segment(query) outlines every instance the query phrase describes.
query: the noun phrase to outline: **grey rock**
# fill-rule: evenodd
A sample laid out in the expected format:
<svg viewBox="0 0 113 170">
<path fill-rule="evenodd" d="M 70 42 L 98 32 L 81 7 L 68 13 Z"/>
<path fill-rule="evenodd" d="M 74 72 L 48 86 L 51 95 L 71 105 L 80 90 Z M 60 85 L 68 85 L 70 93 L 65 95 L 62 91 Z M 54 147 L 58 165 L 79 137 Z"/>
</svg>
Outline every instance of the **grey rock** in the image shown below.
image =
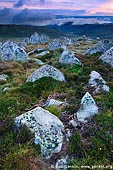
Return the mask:
<svg viewBox="0 0 113 170">
<path fill-rule="evenodd" d="M 70 137 L 73 135 L 73 131 L 71 129 L 67 129 L 65 130 L 66 132 L 66 140 L 69 142 Z M 74 127 L 75 127 L 75 126 L 74 125 Z"/>
<path fill-rule="evenodd" d="M 76 65 L 77 64 L 81 65 L 81 63 L 77 57 L 75 57 L 75 54 L 71 51 L 65 50 L 67 51 L 63 51 L 63 53 L 62 53 L 60 58 L 59 61 L 60 63 L 65 64 L 72 64 Z"/>
<path fill-rule="evenodd" d="M 92 71 L 90 75 L 89 83 L 88 84 L 95 89 L 94 92 L 94 93 L 98 93 L 102 91 L 109 92 L 109 85 L 108 87 L 106 82 L 98 72 L 94 71 Z"/>
<path fill-rule="evenodd" d="M 50 99 L 47 106 L 51 106 L 54 105 L 59 106 L 63 104 L 65 102 L 58 101 L 60 100 Z"/>
<path fill-rule="evenodd" d="M 50 51 L 56 50 L 57 49 L 62 48 L 62 45 L 60 41 L 59 43 L 59 41 L 55 39 L 54 41 L 53 39 L 53 42 L 48 44 L 48 47 Z"/>
<path fill-rule="evenodd" d="M 6 88 L 3 88 L 2 92 L 4 92 L 4 93 L 10 90 L 10 88 L 8 87 L 4 87 Z"/>
<path fill-rule="evenodd" d="M 59 159 L 56 163 L 56 167 L 55 165 L 56 169 L 57 170 L 67 170 L 67 160 L 68 156 L 65 157 L 61 158 L 63 159 Z"/>
<path fill-rule="evenodd" d="M 35 53 L 39 53 L 40 51 L 40 53 L 44 51 L 46 49 L 42 48 L 38 48 L 36 49 L 29 52 L 28 51 L 28 55 L 31 55 Z"/>
<path fill-rule="evenodd" d="M 39 144 L 41 148 L 41 152 L 44 157 L 48 158 L 50 157 L 52 153 L 57 153 L 61 151 L 63 139 L 62 129 L 64 128 L 63 123 L 54 115 L 48 111 L 43 109 L 40 107 L 36 107 L 36 108 L 23 114 L 18 117 L 17 116 L 14 120 L 17 126 L 18 127 L 19 127 L 24 124 L 35 134 L 35 144 Z"/>
<path fill-rule="evenodd" d="M 36 57 L 40 56 L 44 56 L 50 53 L 49 51 L 44 51 L 40 53 L 35 55 Z"/>
<path fill-rule="evenodd" d="M 63 45 L 71 45 L 75 44 L 75 40 L 71 38 L 65 37 L 61 37 L 60 41 L 61 41 Z"/>
<path fill-rule="evenodd" d="M 0 42 L 0 51 L 2 46 L 2 44 L 4 43 Z"/>
<path fill-rule="evenodd" d="M 73 119 L 69 121 L 71 122 L 69 123 L 71 123 L 73 127 L 77 127 L 78 125 L 77 121 Z"/>
<path fill-rule="evenodd" d="M 4 74 L 3 74 L 1 75 L 0 76 L 0 80 L 5 81 L 7 81 L 8 75 Z"/>
<path fill-rule="evenodd" d="M 98 114 L 99 111 L 97 110 L 99 110 L 98 107 L 95 102 L 91 95 L 87 92 L 83 97 L 81 101 L 81 103 L 79 111 L 77 113 L 77 117 L 78 121 L 83 122 L 87 122 L 87 119 L 96 114 Z"/>
<path fill-rule="evenodd" d="M 112 68 L 113 66 L 113 47 L 111 48 L 104 53 L 100 58 L 103 62 L 109 64 Z"/>
<path fill-rule="evenodd" d="M 30 55 L 34 54 L 35 51 L 33 50 L 29 52 L 28 51 L 28 55 Z"/>
<path fill-rule="evenodd" d="M 30 41 L 29 37 L 25 37 L 27 38 L 24 38 L 22 42 L 24 45 L 28 45 L 30 42 Z"/>
<path fill-rule="evenodd" d="M 57 80 L 61 81 L 65 81 L 65 77 L 64 77 L 63 73 L 62 73 L 57 69 L 50 65 L 46 65 L 42 66 L 31 74 L 31 75 L 27 80 L 26 82 L 33 82 L 43 77 L 51 77 Z"/>
<path fill-rule="evenodd" d="M 13 60 L 26 62 L 28 60 L 28 56 L 26 52 L 25 52 L 23 48 L 21 48 L 15 43 L 11 41 L 7 41 L 2 45 L 1 50 L 2 56 L 1 57 L 2 61 L 4 61 Z"/>
<path fill-rule="evenodd" d="M 49 37 L 46 35 L 41 34 L 43 35 L 39 35 L 39 34 L 35 32 L 32 36 L 31 34 L 30 41 L 28 41 L 32 44 L 37 44 L 44 43 L 49 41 Z"/>
<path fill-rule="evenodd" d="M 46 63 L 43 63 L 40 59 L 34 58 L 33 59 L 36 63 L 40 65 L 44 65 Z"/>
<path fill-rule="evenodd" d="M 39 34 L 35 32 L 32 36 L 31 34 L 30 41 L 30 43 L 33 44 L 39 44 L 40 42 L 40 35 Z"/>
<path fill-rule="evenodd" d="M 89 49 L 84 53 L 87 54 L 91 55 L 96 53 L 99 52 L 103 53 L 109 49 L 113 46 L 113 42 L 110 40 L 104 40 L 100 41 L 96 44 L 90 49 Z"/>
<path fill-rule="evenodd" d="M 49 41 L 49 37 L 46 35 L 42 34 L 40 37 L 40 43 L 47 43 Z"/>
</svg>

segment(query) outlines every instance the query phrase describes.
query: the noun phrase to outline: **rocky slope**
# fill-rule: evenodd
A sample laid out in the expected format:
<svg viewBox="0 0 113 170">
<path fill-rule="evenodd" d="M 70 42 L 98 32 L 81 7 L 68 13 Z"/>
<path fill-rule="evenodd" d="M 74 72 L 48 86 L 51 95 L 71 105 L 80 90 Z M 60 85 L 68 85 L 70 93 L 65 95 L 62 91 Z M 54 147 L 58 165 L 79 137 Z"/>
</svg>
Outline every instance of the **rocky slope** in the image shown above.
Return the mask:
<svg viewBox="0 0 113 170">
<path fill-rule="evenodd" d="M 10 41 L 1 44 L 0 79 L 0 124 L 1 144 L 0 148 L 1 152 L 1 163 L 0 168 L 4 170 L 13 170 L 11 169 L 24 170 L 28 169 L 32 170 L 39 169 L 39 170 L 50 169 L 63 170 L 75 168 L 81 168 L 81 166 L 89 166 L 90 170 L 94 165 L 98 168 L 101 164 L 106 168 L 113 168 L 113 158 L 112 154 L 113 138 L 113 121 L 112 117 L 113 111 L 113 70 L 111 62 L 113 57 L 111 45 L 110 47 L 102 56 L 99 53 L 83 55 L 87 50 L 92 48 L 96 44 L 98 50 L 98 42 L 88 38 L 85 36 L 79 38 L 75 37 L 72 39 L 69 37 L 61 37 L 55 41 L 47 36 L 42 37 L 36 33 L 32 36 L 32 40 L 25 43 L 25 39 L 20 42 L 16 41 L 10 43 Z M 22 52 L 18 54 L 14 51 L 18 47 L 20 51 L 22 47 Z M 3 60 L 3 56 L 7 54 L 7 60 Z M 44 37 L 48 38 L 45 41 Z M 52 49 L 49 48 L 51 44 Z"/>
</svg>

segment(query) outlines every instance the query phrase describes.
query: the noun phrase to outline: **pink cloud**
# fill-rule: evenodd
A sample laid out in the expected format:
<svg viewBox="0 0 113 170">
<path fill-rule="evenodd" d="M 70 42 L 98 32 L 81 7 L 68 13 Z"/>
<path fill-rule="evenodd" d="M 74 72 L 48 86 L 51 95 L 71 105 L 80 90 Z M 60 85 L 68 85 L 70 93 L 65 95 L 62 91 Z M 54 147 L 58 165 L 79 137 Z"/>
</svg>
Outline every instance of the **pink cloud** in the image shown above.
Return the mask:
<svg viewBox="0 0 113 170">
<path fill-rule="evenodd" d="M 113 13 L 113 0 L 94 0 L 96 1 L 88 0 L 67 0 L 69 1 L 65 0 L 15 0 L 11 1 L 9 0 L 5 0 L 1 2 L 0 3 L 0 7 L 3 8 L 12 8 L 14 7 L 14 3 L 16 8 L 16 4 L 19 9 L 26 9 L 24 8 L 33 9 L 62 9 L 79 10 L 86 10 L 88 15 L 92 15 L 98 12 Z M 18 5 L 20 2 L 20 6 Z"/>
</svg>

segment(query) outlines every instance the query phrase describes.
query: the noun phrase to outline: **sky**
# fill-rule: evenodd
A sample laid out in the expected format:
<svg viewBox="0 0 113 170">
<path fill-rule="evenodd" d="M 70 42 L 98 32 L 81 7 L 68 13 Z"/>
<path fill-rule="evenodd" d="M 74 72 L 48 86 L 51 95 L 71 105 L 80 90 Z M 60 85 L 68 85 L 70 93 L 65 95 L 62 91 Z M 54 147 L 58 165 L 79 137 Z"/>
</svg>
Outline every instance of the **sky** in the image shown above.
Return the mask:
<svg viewBox="0 0 113 170">
<path fill-rule="evenodd" d="M 37 19 L 43 21 L 45 17 L 46 19 L 47 20 L 51 20 L 54 16 L 55 14 L 74 15 L 78 16 L 78 15 L 82 16 L 89 15 L 104 15 L 102 16 L 109 15 L 113 15 L 113 0 L 0 0 L 0 23 L 4 23 L 2 24 L 9 23 L 19 23 L 24 22 L 24 20 L 33 20 L 37 22 Z M 43 10 L 43 16 L 39 14 L 42 13 Z"/>
<path fill-rule="evenodd" d="M 109 13 L 113 13 L 113 0 L 0 0 L 0 8 L 9 8 L 16 9 L 14 8 L 25 9 L 25 8 L 32 9 L 61 9 L 78 10 L 85 10 L 87 14 L 96 14 L 98 12 Z"/>
</svg>

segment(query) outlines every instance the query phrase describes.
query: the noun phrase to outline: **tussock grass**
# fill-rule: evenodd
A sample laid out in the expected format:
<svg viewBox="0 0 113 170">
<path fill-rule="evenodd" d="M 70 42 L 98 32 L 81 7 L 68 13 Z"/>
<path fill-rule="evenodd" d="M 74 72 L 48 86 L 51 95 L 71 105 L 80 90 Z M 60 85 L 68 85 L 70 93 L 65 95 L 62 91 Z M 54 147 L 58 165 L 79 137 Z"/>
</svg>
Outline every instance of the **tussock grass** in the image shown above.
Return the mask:
<svg viewBox="0 0 113 170">
<path fill-rule="evenodd" d="M 60 82 L 51 78 L 42 78 L 33 83 L 24 83 L 28 77 L 35 69 L 39 68 L 39 65 L 32 61 L 27 63 L 15 62 L 0 62 L 0 74 L 7 74 L 9 77 L 6 83 L 1 82 L 0 91 L 0 119 L 1 141 L 1 159 L 0 157 L 1 165 L 2 170 L 11 170 L 15 169 L 20 170 L 29 169 L 28 162 L 26 163 L 27 158 L 32 157 L 36 161 L 37 156 L 40 155 L 39 150 L 33 145 L 33 141 L 29 138 L 22 143 L 19 141 L 20 137 L 23 142 L 25 137 L 29 136 L 25 129 L 21 134 L 17 134 L 17 140 L 13 132 L 13 119 L 18 116 L 25 112 L 26 109 L 30 109 L 33 105 L 37 104 L 42 99 L 47 99 L 49 95 L 51 95 L 58 92 L 64 95 L 69 104 L 69 106 L 65 108 L 66 113 L 73 115 L 76 113 L 79 108 L 81 99 L 87 90 L 89 91 L 93 96 L 97 104 L 100 108 L 101 114 L 94 117 L 84 126 L 83 131 L 79 130 L 75 130 L 73 136 L 70 138 L 69 151 L 70 158 L 71 157 L 75 156 L 75 160 L 71 161 L 69 165 L 76 165 L 80 166 L 85 165 L 107 165 L 112 164 L 113 159 L 112 155 L 113 128 L 112 116 L 113 112 L 113 68 L 110 68 L 108 65 L 104 64 L 99 60 L 100 54 L 97 54 L 93 56 L 85 56 L 78 53 L 78 57 L 82 63 L 82 66 L 78 67 L 79 66 L 61 65 L 58 61 L 63 50 L 59 49 L 51 52 L 46 56 L 39 58 L 43 61 L 48 64 L 50 64 L 57 68 L 64 73 L 66 78 L 66 82 Z M 86 87 L 89 79 L 89 74 L 94 70 L 100 73 L 110 87 L 110 93 L 92 94 L 92 91 Z M 62 114 L 62 109 L 56 107 L 56 106 L 52 106 L 47 109 L 60 118 Z M 30 45 L 27 49 L 28 51 L 32 50 L 38 46 Z M 7 92 L 3 93 L 3 88 L 9 86 L 10 88 Z M 82 44 L 82 47 L 84 48 L 87 46 Z M 74 46 L 72 50 L 76 50 Z"/>
</svg>

